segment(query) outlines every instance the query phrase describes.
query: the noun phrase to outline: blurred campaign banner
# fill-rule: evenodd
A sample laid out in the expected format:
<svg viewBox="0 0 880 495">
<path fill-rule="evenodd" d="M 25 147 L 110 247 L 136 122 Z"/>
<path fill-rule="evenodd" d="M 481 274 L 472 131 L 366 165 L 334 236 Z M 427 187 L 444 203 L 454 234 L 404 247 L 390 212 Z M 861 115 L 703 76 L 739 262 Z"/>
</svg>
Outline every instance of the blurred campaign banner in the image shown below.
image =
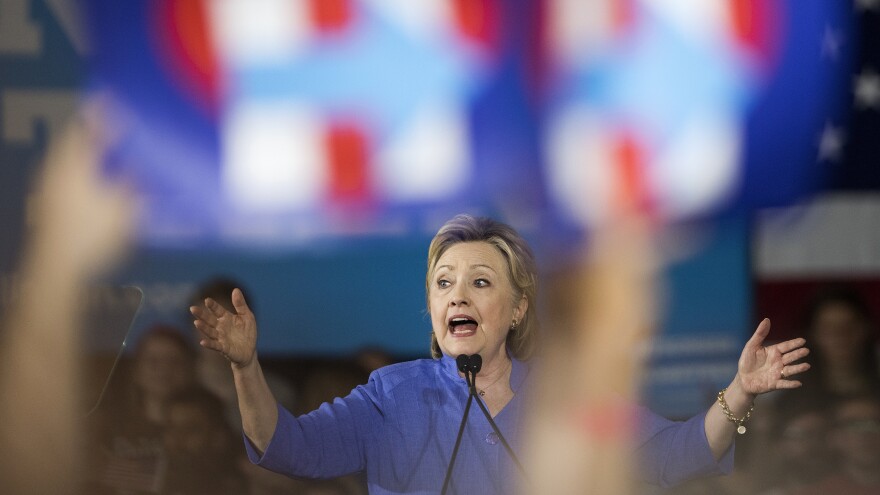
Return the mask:
<svg viewBox="0 0 880 495">
<path fill-rule="evenodd" d="M 851 18 L 842 3 L 814 1 L 710 0 L 695 2 L 684 0 L 547 0 L 543 40 L 547 57 L 548 102 L 542 128 L 547 186 L 556 209 L 570 221 L 587 226 L 610 221 L 623 210 L 635 210 L 663 222 L 707 216 L 732 206 L 757 207 L 794 201 L 815 190 L 824 174 L 818 165 L 820 135 L 831 120 L 841 120 L 851 54 Z"/>
<path fill-rule="evenodd" d="M 707 216 L 727 208 L 787 204 L 814 190 L 825 173 L 816 163 L 833 151 L 833 127 L 843 119 L 841 90 L 847 88 L 853 36 L 849 8 L 837 2 L 733 0 L 557 0 L 502 2 L 491 0 L 194 0 L 125 1 L 89 0 L 86 5 L 93 41 L 91 86 L 114 95 L 120 129 L 131 130 L 107 166 L 108 173 L 133 181 L 148 203 L 142 229 L 146 241 L 159 244 L 219 241 L 291 244 L 339 234 L 402 233 L 460 211 L 491 213 L 515 224 L 546 230 L 561 224 L 581 228 L 614 218 L 614 211 L 633 208 L 663 222 Z"/>
<path fill-rule="evenodd" d="M 463 203 L 485 181 L 474 161 L 470 106 L 492 72 L 497 53 L 498 5 L 492 0 L 430 0 L 424 1 L 358 0 L 173 0 L 118 2 L 97 0 L 90 3 L 90 20 L 97 43 L 93 63 L 96 88 L 109 90 L 118 104 L 116 116 L 122 128 L 135 130 L 108 167 L 110 173 L 133 178 L 149 201 L 144 227 L 147 240 L 160 243 L 204 239 L 289 243 L 317 236 L 386 230 L 399 210 L 421 212 L 439 204 Z"/>
</svg>

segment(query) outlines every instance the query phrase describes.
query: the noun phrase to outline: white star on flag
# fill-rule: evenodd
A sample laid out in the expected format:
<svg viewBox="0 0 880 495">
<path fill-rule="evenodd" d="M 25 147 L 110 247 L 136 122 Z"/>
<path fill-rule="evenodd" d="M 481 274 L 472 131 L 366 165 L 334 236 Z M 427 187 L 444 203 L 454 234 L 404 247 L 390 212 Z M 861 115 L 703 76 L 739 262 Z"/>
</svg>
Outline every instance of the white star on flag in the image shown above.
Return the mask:
<svg viewBox="0 0 880 495">
<path fill-rule="evenodd" d="M 838 126 L 834 126 L 831 122 L 826 122 L 821 134 L 818 147 L 818 161 L 839 162 L 842 156 L 842 151 L 845 138 L 845 134 L 842 128 Z"/>
<path fill-rule="evenodd" d="M 858 10 L 865 11 L 872 11 L 877 9 L 880 5 L 880 0 L 855 0 L 855 5 Z"/>
<path fill-rule="evenodd" d="M 854 84 L 854 96 L 856 106 L 860 109 L 880 109 L 880 77 L 873 69 L 863 69 L 861 73 L 856 78 Z"/>
</svg>

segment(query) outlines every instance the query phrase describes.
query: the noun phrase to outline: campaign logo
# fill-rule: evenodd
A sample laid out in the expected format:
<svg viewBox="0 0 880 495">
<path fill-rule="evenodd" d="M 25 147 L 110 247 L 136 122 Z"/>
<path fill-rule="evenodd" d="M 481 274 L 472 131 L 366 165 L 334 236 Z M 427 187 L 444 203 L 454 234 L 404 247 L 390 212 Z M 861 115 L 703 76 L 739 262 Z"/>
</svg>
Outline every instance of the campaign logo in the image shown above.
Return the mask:
<svg viewBox="0 0 880 495">
<path fill-rule="evenodd" d="M 253 213 L 277 213 L 366 206 L 389 207 L 435 202 L 452 199 L 476 179 L 471 153 L 468 105 L 493 67 L 499 18 L 497 4 L 488 0 L 306 0 L 221 0 L 210 2 L 166 0 L 158 4 L 154 18 L 167 69 L 185 91 L 216 119 L 220 138 L 220 181 L 222 193 L 236 210 Z"/>
<path fill-rule="evenodd" d="M 543 133 L 547 185 L 558 208 L 567 219 L 586 226 L 611 221 L 622 212 L 634 210 L 660 220 L 671 220 L 709 212 L 730 198 L 740 181 L 740 164 L 746 112 L 777 59 L 780 11 L 777 3 L 754 0 L 598 0 L 587 2 L 575 0 L 549 0 L 546 5 L 545 47 L 548 61 L 549 100 Z"/>
</svg>

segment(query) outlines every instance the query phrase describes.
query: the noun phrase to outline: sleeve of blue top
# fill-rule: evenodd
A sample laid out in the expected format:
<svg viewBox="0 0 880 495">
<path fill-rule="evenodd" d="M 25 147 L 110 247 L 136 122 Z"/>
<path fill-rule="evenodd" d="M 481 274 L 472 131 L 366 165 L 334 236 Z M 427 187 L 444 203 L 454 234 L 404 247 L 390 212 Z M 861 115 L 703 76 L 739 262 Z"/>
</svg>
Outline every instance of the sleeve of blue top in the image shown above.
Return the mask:
<svg viewBox="0 0 880 495">
<path fill-rule="evenodd" d="M 307 478 L 330 478 L 360 471 L 365 468 L 367 446 L 371 444 L 381 423 L 382 411 L 375 395 L 369 392 L 377 387 L 372 377 L 367 385 L 358 387 L 344 398 L 337 398 L 331 403 L 325 403 L 310 413 L 297 417 L 278 405 L 278 419 L 274 433 L 265 451 L 261 456 L 245 436 L 245 442 L 248 458 L 254 463 L 266 468 L 289 476 Z"/>
<path fill-rule="evenodd" d="M 637 452 L 640 463 L 640 473 L 643 481 L 666 487 L 673 486 L 692 478 L 730 473 L 733 469 L 734 447 L 730 447 L 720 459 L 716 461 L 708 443 L 704 428 L 705 411 L 683 422 L 670 421 L 646 409 L 639 410 L 640 427 L 637 438 Z"/>
</svg>

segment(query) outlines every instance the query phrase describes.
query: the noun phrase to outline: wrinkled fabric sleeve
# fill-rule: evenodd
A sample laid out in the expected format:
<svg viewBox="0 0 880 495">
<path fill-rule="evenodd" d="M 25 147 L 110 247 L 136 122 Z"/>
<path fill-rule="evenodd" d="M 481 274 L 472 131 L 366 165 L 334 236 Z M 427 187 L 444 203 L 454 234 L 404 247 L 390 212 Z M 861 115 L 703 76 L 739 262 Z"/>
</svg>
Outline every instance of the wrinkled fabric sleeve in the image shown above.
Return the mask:
<svg viewBox="0 0 880 495">
<path fill-rule="evenodd" d="M 375 444 L 374 439 L 383 419 L 379 402 L 371 391 L 375 391 L 375 384 L 372 380 L 365 386 L 358 386 L 348 397 L 335 399 L 332 403 L 324 403 L 316 410 L 296 418 L 282 406 L 278 405 L 278 419 L 274 433 L 265 451 L 260 455 L 248 438 L 244 439 L 248 457 L 253 463 L 276 472 L 297 478 L 327 478 L 340 476 L 364 470 L 369 446 Z"/>
<path fill-rule="evenodd" d="M 693 478 L 730 473 L 733 469 L 734 449 L 733 444 L 722 457 L 716 461 L 708 443 L 704 427 L 705 411 L 683 422 L 670 421 L 646 409 L 640 409 L 638 413 L 639 419 L 639 428 L 636 440 L 637 454 L 640 464 L 639 474 L 643 481 L 665 487 L 673 486 Z"/>
</svg>

